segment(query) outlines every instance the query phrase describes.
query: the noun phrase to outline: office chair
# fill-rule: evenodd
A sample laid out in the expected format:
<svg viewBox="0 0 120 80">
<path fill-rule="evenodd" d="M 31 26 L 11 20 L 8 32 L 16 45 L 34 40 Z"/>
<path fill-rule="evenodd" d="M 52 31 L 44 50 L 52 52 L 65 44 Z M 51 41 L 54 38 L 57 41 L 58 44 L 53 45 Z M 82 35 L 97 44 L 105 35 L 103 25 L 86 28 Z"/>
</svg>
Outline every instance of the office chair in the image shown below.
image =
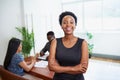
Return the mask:
<svg viewBox="0 0 120 80">
<path fill-rule="evenodd" d="M 2 79 L 3 80 L 29 80 L 21 76 L 15 74 L 5 69 L 4 68 L 1 64 L 0 67 L 0 75 Z"/>
</svg>

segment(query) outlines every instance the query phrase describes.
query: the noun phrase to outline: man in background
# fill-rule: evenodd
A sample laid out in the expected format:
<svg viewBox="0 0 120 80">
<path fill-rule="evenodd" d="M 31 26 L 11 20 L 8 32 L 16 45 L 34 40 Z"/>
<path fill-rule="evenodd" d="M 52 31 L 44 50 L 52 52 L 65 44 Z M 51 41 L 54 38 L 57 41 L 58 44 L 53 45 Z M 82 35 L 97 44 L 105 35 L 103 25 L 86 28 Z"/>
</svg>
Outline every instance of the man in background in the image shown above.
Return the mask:
<svg viewBox="0 0 120 80">
<path fill-rule="evenodd" d="M 40 54 L 39 52 L 40 56 L 44 56 L 47 51 L 49 52 L 50 50 L 50 46 L 51 42 L 55 37 L 54 32 L 52 31 L 50 31 L 47 33 L 47 37 L 48 41 L 44 47 L 40 52 Z M 48 60 L 48 57 L 47 58 Z"/>
</svg>

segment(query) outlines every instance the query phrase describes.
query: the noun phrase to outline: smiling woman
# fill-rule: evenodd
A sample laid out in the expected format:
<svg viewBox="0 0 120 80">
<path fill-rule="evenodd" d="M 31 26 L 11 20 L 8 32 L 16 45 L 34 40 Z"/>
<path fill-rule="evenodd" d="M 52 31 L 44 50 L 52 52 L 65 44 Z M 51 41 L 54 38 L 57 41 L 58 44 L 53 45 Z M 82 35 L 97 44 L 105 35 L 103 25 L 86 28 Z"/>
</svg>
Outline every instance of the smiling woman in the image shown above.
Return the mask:
<svg viewBox="0 0 120 80">
<path fill-rule="evenodd" d="M 49 69 L 55 72 L 55 74 L 53 80 L 68 80 L 66 79 L 73 80 L 84 80 L 83 72 L 84 73 L 85 73 L 87 69 L 88 65 L 88 51 L 87 42 L 83 39 L 79 38 L 73 35 L 75 34 L 73 33 L 75 28 L 77 24 L 77 18 L 75 14 L 71 12 L 67 11 L 62 13 L 61 13 L 59 17 L 59 22 L 62 29 L 64 33 L 64 36 L 60 38 L 54 39 L 51 44 L 50 50 L 50 54 L 48 62 L 49 66 Z"/>
</svg>

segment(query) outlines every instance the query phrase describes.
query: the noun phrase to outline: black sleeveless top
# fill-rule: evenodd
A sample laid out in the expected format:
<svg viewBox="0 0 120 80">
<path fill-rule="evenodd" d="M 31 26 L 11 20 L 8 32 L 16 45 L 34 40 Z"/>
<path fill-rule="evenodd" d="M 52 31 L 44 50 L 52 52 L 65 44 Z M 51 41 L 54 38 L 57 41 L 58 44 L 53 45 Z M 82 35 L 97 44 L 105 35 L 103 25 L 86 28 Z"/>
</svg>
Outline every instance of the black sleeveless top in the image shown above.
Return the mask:
<svg viewBox="0 0 120 80">
<path fill-rule="evenodd" d="M 74 66 L 78 64 L 80 64 L 81 57 L 82 55 L 81 56 L 82 52 L 81 54 L 81 48 L 83 40 L 83 39 L 78 38 L 77 43 L 76 41 L 75 45 L 70 48 L 66 48 L 63 44 L 62 42 L 62 38 L 58 38 L 57 41 L 56 55 L 56 59 L 61 66 Z M 83 74 L 75 74 L 75 75 L 64 73 L 55 73 L 53 80 L 84 80 Z"/>
</svg>

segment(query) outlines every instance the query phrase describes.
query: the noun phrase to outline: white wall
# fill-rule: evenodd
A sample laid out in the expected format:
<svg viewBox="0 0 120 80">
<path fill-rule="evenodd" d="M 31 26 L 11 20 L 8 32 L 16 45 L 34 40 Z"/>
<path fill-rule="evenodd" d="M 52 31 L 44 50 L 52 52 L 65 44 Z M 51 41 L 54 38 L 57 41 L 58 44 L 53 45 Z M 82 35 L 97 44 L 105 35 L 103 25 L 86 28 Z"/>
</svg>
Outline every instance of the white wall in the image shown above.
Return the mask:
<svg viewBox="0 0 120 80">
<path fill-rule="evenodd" d="M 12 37 L 19 37 L 19 35 L 17 31 L 15 29 L 16 26 L 18 26 L 22 25 L 21 16 L 22 18 L 21 13 L 21 0 L 0 0 L 0 64 L 3 64 L 4 57 L 5 57 L 8 44 L 9 39 Z"/>
<path fill-rule="evenodd" d="M 53 1 L 47 0 L 24 0 L 24 5 L 25 21 L 25 25 L 29 27 L 30 28 L 31 28 L 33 24 L 33 26 L 35 34 L 35 46 L 36 52 L 40 52 L 40 51 L 45 45 L 47 41 L 47 37 L 46 36 L 47 32 L 51 30 L 55 32 L 56 34 L 57 32 L 57 28 L 61 28 L 59 26 L 58 20 L 58 16 L 61 12 L 61 4 L 60 0 L 51 0 Z M 32 23 L 31 20 L 31 16 L 33 17 L 32 19 Z"/>
<path fill-rule="evenodd" d="M 1 34 L 0 43 L 0 64 L 3 64 L 4 58 L 5 57 L 8 44 L 9 39 L 12 37 L 22 38 L 21 37 L 20 33 L 14 28 L 19 26 L 21 26 L 20 27 L 25 25 L 26 26 L 30 28 L 31 28 L 31 24 L 32 26 L 30 19 L 26 22 L 26 14 L 27 16 L 27 17 L 31 18 L 31 13 L 33 17 L 33 25 L 35 32 L 35 40 L 36 52 L 39 52 L 43 47 L 47 41 L 46 36 L 47 31 L 51 30 L 55 31 L 56 29 L 56 24 L 58 24 L 58 15 L 61 11 L 60 8 L 61 10 L 60 0 L 53 0 L 52 2 L 48 0 L 41 0 L 43 1 L 37 0 L 0 0 L 0 36 Z M 53 25 L 55 29 L 51 29 L 53 28 Z M 54 17 L 52 20 L 51 17 Z M 57 20 L 55 21 L 57 22 L 53 22 L 53 21 Z M 28 23 L 27 25 L 25 24 Z M 52 22 L 50 22 L 51 20 Z"/>
<path fill-rule="evenodd" d="M 39 52 L 43 47 L 47 41 L 46 36 L 47 31 L 52 30 L 55 32 L 56 37 L 59 37 L 64 34 L 63 33 L 59 25 L 58 21 L 58 17 L 62 10 L 60 2 L 60 0 L 52 0 L 52 2 L 51 2 L 48 0 L 44 0 L 40 2 L 39 1 L 41 0 L 4 0 L 0 0 L 0 37 L 1 35 L 0 42 L 0 64 L 3 64 L 3 62 L 6 52 L 8 44 L 9 39 L 12 37 L 16 37 L 20 38 L 21 37 L 20 35 L 15 29 L 16 26 L 20 26 L 24 25 L 24 17 L 25 19 L 25 24 L 26 26 L 26 15 L 28 15 L 27 17 L 30 17 L 32 13 L 33 19 L 33 25 L 35 32 L 35 36 L 36 52 Z M 107 54 L 120 56 L 120 36 L 119 38 L 120 33 L 93 33 L 94 35 L 93 41 L 95 46 L 93 53 Z M 28 24 L 29 22 L 29 27 L 31 27 L 31 23 L 29 19 Z M 22 1 L 23 1 L 24 4 L 22 6 Z M 23 13 L 25 13 L 25 14 L 23 17 Z M 24 8 L 24 12 L 23 10 Z M 78 34 L 80 34 L 79 32 Z"/>
</svg>

